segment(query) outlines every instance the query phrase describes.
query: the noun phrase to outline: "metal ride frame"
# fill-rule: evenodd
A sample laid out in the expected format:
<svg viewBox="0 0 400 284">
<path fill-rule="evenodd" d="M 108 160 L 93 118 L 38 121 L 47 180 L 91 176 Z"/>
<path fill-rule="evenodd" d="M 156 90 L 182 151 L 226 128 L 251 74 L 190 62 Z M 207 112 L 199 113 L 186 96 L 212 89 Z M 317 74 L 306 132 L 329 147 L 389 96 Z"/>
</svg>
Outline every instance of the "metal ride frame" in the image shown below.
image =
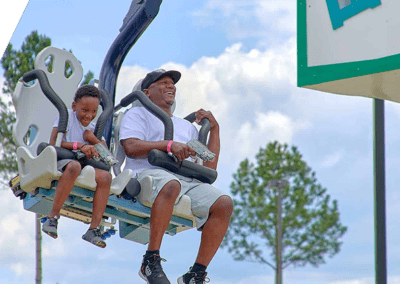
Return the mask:
<svg viewBox="0 0 400 284">
<path fill-rule="evenodd" d="M 131 5 L 118 35 L 111 46 L 104 60 L 100 73 L 98 86 L 102 93 L 103 111 L 96 124 L 95 135 L 100 137 L 103 133 L 108 147 L 114 146 L 114 155 L 121 154 L 121 147 L 115 147 L 118 142 L 118 125 L 113 125 L 113 121 L 121 122 L 123 113 L 113 114 L 120 109 L 130 105 L 133 101 L 138 100 L 145 106 L 150 105 L 150 111 L 162 120 L 165 126 L 165 140 L 173 140 L 173 124 L 163 117 L 159 110 L 141 91 L 135 91 L 128 95 L 115 107 L 115 94 L 117 78 L 124 59 L 132 47 L 157 15 L 161 4 L 162 0 L 134 0 Z M 147 200 L 152 181 L 150 177 L 141 185 L 142 189 L 137 197 L 124 198 L 121 194 L 124 189 L 129 186 L 128 178 L 129 172 L 122 172 L 114 167 L 114 172 L 117 177 L 113 181 L 119 179 L 112 188 L 105 211 L 101 225 L 104 236 L 108 237 L 116 232 L 114 226 L 119 219 L 119 234 L 121 238 L 144 244 L 149 242 L 149 228 L 151 205 Z M 43 215 L 48 215 L 51 209 L 60 172 L 56 178 L 52 175 L 38 178 L 41 180 L 47 180 L 48 186 L 39 186 L 26 190 L 21 179 L 21 184 L 18 177 L 9 182 L 15 195 L 23 199 L 24 209 Z M 87 188 L 84 184 L 75 182 L 75 186 L 60 212 L 61 215 L 86 223 L 91 222 L 92 203 L 94 194 L 93 187 Z M 46 73 L 41 70 L 34 70 L 24 75 L 18 89 L 22 89 L 22 94 L 25 87 L 29 91 L 30 86 L 27 82 L 37 79 L 35 85 L 39 85 L 42 91 L 57 108 L 60 114 L 60 122 L 63 126 L 59 125 L 59 135 L 66 128 L 68 117 L 62 123 L 61 115 L 67 111 L 65 105 L 52 88 L 47 78 Z M 196 164 L 176 163 L 164 152 L 154 150 L 148 157 L 154 160 L 160 158 L 159 162 L 170 170 L 178 172 L 182 170 L 201 180 L 203 176 L 196 173 L 196 171 L 204 172 L 206 177 L 204 181 L 212 184 L 217 176 L 217 172 Z M 190 210 L 190 201 L 188 197 L 179 202 L 174 208 L 174 213 L 165 234 L 171 235 L 195 227 L 195 220 Z M 24 145 L 18 148 L 17 153 L 20 177 L 26 174 L 25 159 L 30 159 L 34 160 L 46 155 L 55 161 L 56 153 L 53 147 L 47 147 L 36 157 L 31 157 L 23 151 Z M 208 120 L 204 120 L 199 135 L 199 141 L 205 145 L 210 125 Z M 35 139 L 35 128 L 30 128 L 31 132 L 30 137 Z M 193 114 L 186 118 L 193 123 Z M 88 165 L 82 172 L 87 168 L 92 168 Z M 111 141 L 114 137 L 114 145 Z M 122 153 L 122 159 L 126 158 Z M 53 103 L 58 100 L 62 102 Z M 56 140 L 61 143 L 61 139 Z"/>
</svg>

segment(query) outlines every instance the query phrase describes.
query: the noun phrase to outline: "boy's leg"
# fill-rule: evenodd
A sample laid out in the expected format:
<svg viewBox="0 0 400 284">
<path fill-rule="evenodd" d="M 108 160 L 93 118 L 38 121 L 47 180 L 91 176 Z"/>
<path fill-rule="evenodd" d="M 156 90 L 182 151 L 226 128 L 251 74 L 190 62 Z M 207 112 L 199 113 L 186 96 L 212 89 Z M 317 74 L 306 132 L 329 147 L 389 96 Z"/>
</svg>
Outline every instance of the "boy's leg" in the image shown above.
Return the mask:
<svg viewBox="0 0 400 284">
<path fill-rule="evenodd" d="M 96 169 L 95 172 L 95 180 L 97 184 L 96 189 L 93 200 L 92 220 L 90 226 L 88 230 L 81 238 L 99 247 L 104 248 L 106 247 L 106 243 L 103 240 L 102 235 L 98 227 L 100 223 L 106 207 L 109 195 L 112 178 L 110 173 L 104 170 Z"/>
<path fill-rule="evenodd" d="M 57 229 L 60 210 L 68 197 L 73 188 L 75 180 L 79 176 L 81 169 L 81 165 L 75 161 L 71 161 L 66 165 L 64 170 L 58 182 L 54 199 L 51 211 L 47 219 L 42 227 L 42 231 L 50 236 L 54 238 L 58 238 Z"/>
<path fill-rule="evenodd" d="M 75 161 L 70 161 L 66 166 L 58 182 L 54 199 L 51 211 L 49 215 L 50 218 L 57 216 L 59 219 L 59 213 L 63 205 L 70 194 L 74 186 L 74 182 L 79 175 L 81 171 L 81 166 L 79 162 Z"/>
<path fill-rule="evenodd" d="M 108 172 L 103 170 L 95 169 L 95 180 L 97 184 L 96 190 L 94 195 L 93 204 L 92 219 L 91 224 L 89 229 L 93 229 L 98 227 L 105 211 L 106 206 L 108 201 L 112 179 L 112 175 Z"/>
</svg>

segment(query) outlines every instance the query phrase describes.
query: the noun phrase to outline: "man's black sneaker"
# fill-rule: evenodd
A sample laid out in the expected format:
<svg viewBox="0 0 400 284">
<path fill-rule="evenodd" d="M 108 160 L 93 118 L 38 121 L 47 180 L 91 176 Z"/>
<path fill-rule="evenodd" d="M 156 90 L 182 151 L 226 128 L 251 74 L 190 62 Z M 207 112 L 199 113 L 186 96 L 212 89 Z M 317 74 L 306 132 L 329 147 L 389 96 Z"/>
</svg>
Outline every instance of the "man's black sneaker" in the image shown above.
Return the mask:
<svg viewBox="0 0 400 284">
<path fill-rule="evenodd" d="M 170 284 L 170 282 L 166 276 L 163 270 L 161 265 L 161 261 L 166 261 L 166 260 L 162 258 L 157 254 L 154 254 L 148 257 L 144 256 L 143 260 L 142 265 L 139 271 L 139 276 L 143 279 L 149 284 Z"/>
<path fill-rule="evenodd" d="M 185 274 L 177 279 L 178 284 L 200 284 L 209 283 L 210 281 L 210 280 L 207 276 L 206 278 L 207 272 L 197 272 L 199 273 L 189 271 Z"/>
</svg>

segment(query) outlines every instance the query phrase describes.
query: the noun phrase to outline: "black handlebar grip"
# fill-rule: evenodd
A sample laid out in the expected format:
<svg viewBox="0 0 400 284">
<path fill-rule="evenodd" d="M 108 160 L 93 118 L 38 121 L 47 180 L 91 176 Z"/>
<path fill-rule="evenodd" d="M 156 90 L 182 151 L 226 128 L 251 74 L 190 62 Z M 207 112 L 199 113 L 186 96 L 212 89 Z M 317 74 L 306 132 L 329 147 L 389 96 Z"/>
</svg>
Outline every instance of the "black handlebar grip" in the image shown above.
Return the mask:
<svg viewBox="0 0 400 284">
<path fill-rule="evenodd" d="M 23 75 L 23 82 L 29 82 L 36 79 L 39 81 L 39 84 L 44 94 L 57 109 L 59 113 L 58 133 L 65 133 L 67 128 L 68 120 L 68 112 L 67 108 L 65 104 L 62 100 L 51 87 L 46 74 L 43 70 L 35 69 Z"/>
<path fill-rule="evenodd" d="M 208 118 L 203 118 L 201 122 L 200 123 L 202 126 L 199 132 L 199 139 L 197 139 L 205 145 L 206 146 L 208 134 L 211 128 L 211 123 Z M 183 118 L 185 119 L 192 123 L 196 120 L 196 112 L 194 112 Z"/>
<path fill-rule="evenodd" d="M 192 113 L 188 115 L 183 119 L 187 120 L 192 123 L 196 120 L 196 112 L 192 112 Z"/>
<path fill-rule="evenodd" d="M 200 123 L 202 126 L 199 132 L 199 139 L 197 139 L 205 145 L 206 145 L 207 141 L 208 134 L 211 128 L 211 123 L 208 118 L 203 118 L 201 122 Z"/>
<path fill-rule="evenodd" d="M 150 151 L 148 156 L 148 160 L 151 165 L 156 166 L 162 167 L 172 172 L 188 177 L 194 178 L 199 180 L 202 182 L 212 184 L 216 179 L 218 174 L 216 170 L 207 167 L 185 160 L 181 162 L 177 162 L 165 152 L 158 150 L 154 149 Z"/>
</svg>

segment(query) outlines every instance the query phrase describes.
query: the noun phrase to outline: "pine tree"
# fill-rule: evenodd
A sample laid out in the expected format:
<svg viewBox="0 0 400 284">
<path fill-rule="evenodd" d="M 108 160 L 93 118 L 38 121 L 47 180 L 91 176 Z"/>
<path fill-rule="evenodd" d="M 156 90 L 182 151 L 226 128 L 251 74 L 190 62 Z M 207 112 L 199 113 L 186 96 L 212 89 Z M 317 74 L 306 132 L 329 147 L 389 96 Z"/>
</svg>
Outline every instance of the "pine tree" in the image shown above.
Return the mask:
<svg viewBox="0 0 400 284">
<path fill-rule="evenodd" d="M 296 147 L 290 147 L 275 142 L 269 144 L 256 155 L 256 166 L 247 159 L 241 162 L 240 167 L 234 175 L 234 180 L 231 185 L 231 190 L 234 202 L 234 210 L 229 228 L 223 244 L 232 253 L 235 260 L 248 260 L 268 265 L 279 274 L 279 266 L 283 269 L 291 265 L 296 266 L 304 266 L 308 264 L 318 266 L 325 263 L 325 255 L 332 257 L 339 252 L 342 244 L 341 239 L 347 228 L 340 223 L 337 201 L 331 199 L 326 190 L 317 182 L 316 175 L 302 158 Z M 280 263 L 277 250 L 278 238 L 278 199 L 281 200 L 282 257 Z M 282 189 L 272 188 L 268 186 L 271 180 L 284 180 L 289 183 Z M 276 279 L 281 279 L 280 275 L 276 274 Z"/>
</svg>

